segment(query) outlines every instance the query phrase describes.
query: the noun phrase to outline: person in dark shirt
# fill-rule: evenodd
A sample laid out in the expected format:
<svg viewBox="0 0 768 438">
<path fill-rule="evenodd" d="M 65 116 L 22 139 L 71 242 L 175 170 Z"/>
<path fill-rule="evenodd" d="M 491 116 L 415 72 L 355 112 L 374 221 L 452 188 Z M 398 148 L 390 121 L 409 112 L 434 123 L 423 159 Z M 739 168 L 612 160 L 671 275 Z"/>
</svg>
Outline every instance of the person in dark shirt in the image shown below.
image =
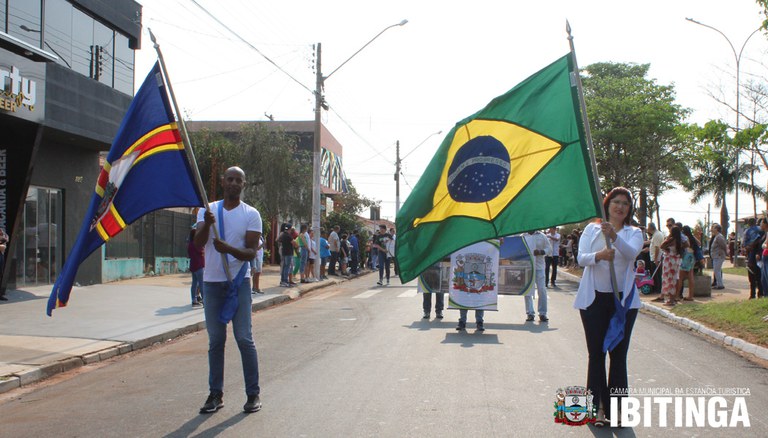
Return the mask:
<svg viewBox="0 0 768 438">
<path fill-rule="evenodd" d="M 376 283 L 383 286 L 384 274 L 386 270 L 386 284 L 389 285 L 390 281 L 390 269 L 388 259 L 388 253 L 387 248 L 393 237 L 387 231 L 386 225 L 380 225 L 379 233 L 374 236 L 373 247 L 375 247 L 378 251 L 379 281 Z"/>
<path fill-rule="evenodd" d="M 281 279 L 280 286 L 285 287 L 290 287 L 289 275 L 293 267 L 294 251 L 297 244 L 290 233 L 292 226 L 290 223 L 282 224 L 281 233 L 278 238 L 278 244 L 280 249 L 281 263 Z"/>
</svg>

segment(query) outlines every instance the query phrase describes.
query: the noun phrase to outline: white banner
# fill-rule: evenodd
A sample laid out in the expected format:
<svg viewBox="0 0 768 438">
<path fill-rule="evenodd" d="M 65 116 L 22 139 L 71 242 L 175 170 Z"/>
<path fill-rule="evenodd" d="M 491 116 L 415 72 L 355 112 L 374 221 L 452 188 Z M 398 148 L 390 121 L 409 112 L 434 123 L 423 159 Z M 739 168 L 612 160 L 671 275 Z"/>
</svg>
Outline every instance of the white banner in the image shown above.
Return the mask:
<svg viewBox="0 0 768 438">
<path fill-rule="evenodd" d="M 451 278 L 449 292 L 449 308 L 458 309 L 497 310 L 498 294 L 499 243 L 496 239 L 471 245 L 453 253 L 451 257 Z"/>
</svg>

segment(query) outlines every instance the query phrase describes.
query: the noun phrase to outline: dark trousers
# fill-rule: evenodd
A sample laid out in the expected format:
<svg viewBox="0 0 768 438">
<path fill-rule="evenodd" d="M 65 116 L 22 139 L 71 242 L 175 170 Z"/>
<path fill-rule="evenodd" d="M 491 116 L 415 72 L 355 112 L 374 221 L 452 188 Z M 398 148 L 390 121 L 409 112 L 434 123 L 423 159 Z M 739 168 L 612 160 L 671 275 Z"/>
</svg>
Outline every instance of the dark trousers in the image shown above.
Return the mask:
<svg viewBox="0 0 768 438">
<path fill-rule="evenodd" d="M 435 295 L 435 312 L 442 312 L 444 308 L 444 293 L 423 293 L 423 311 L 428 314 L 431 310 L 432 295 Z"/>
<path fill-rule="evenodd" d="M 350 264 L 350 269 L 353 274 L 355 274 L 358 272 L 359 256 L 359 251 L 355 249 L 351 250 Z"/>
<path fill-rule="evenodd" d="M 335 275 L 336 273 L 336 267 L 337 263 L 339 260 L 339 251 L 331 251 L 330 262 L 327 271 L 329 275 Z"/>
<path fill-rule="evenodd" d="M 389 261 L 386 252 L 379 251 L 378 255 L 379 275 L 379 280 L 383 282 L 385 270 L 386 272 L 386 279 L 388 283 L 390 276 L 390 270 Z"/>
<path fill-rule="evenodd" d="M 662 268 L 659 267 L 661 261 L 659 261 L 659 265 L 651 261 L 648 266 L 651 274 L 653 275 L 653 280 L 652 293 L 661 293 L 662 273 Z"/>
<path fill-rule="evenodd" d="M 621 390 L 628 388 L 627 365 L 627 355 L 632 329 L 639 310 L 630 308 L 627 312 L 623 339 L 610 353 L 610 364 L 606 384 L 606 372 L 605 363 L 606 355 L 603 351 L 603 344 L 609 325 L 610 320 L 615 310 L 614 294 L 596 292 L 596 297 L 592 304 L 585 310 L 579 310 L 585 333 L 588 352 L 588 364 L 587 387 L 594 396 L 594 402 L 597 407 L 602 407 L 606 413 L 609 412 L 610 406 L 609 398 L 612 392 L 621 394 Z"/>
<path fill-rule="evenodd" d="M 545 259 L 545 283 L 555 285 L 556 280 L 557 276 L 557 269 L 559 260 L 559 256 L 546 256 Z M 550 278 L 550 265 L 552 270 L 551 279 Z"/>
<path fill-rule="evenodd" d="M 748 264 L 748 276 L 750 287 L 750 298 L 763 297 L 765 296 L 765 292 L 762 284 L 761 277 L 761 268 L 756 265 Z"/>
</svg>

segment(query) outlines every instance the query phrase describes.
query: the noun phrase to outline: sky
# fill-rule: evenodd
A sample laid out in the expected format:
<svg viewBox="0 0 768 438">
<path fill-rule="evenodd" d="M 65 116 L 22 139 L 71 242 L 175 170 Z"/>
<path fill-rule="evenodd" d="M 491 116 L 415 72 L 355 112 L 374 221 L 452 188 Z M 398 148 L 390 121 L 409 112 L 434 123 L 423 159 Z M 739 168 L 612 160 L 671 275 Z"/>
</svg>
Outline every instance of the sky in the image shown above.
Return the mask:
<svg viewBox="0 0 768 438">
<path fill-rule="evenodd" d="M 763 19 L 754 0 L 689 0 L 630 2 L 602 0 L 530 2 L 477 0 L 473 2 L 393 0 L 385 2 L 324 1 L 176 0 L 138 0 L 143 6 L 142 48 L 136 52 L 136 78 L 137 88 L 157 58 L 146 29 L 151 27 L 162 50 L 179 106 L 187 119 L 192 120 L 302 120 L 314 119 L 315 44 L 321 43 L 321 71 L 326 77 L 325 94 L 330 110 L 323 112 L 322 122 L 342 145 L 345 172 L 359 193 L 381 202 L 381 217 L 395 220 L 395 144 L 399 140 L 403 175 L 400 184 L 400 203 L 405 201 L 448 131 L 458 122 L 569 51 L 565 23 L 570 21 L 578 63 L 581 68 L 596 62 L 650 63 L 649 79 L 675 86 L 678 104 L 692 111 L 687 121 L 700 124 L 719 118 L 735 125 L 735 56 L 723 35 L 685 20 L 687 16 L 717 28 L 731 40 L 737 53 Z M 709 203 L 713 222 L 720 217 L 710 198 L 690 205 L 690 195 L 675 189 L 661 198 L 661 220 L 671 216 L 689 225 L 705 220 Z M 765 81 L 768 76 L 768 38 L 760 31 L 749 39 L 740 61 L 741 85 L 750 80 Z M 752 198 L 743 193 L 739 200 L 739 217 L 754 214 Z M 360 52 L 351 56 L 386 27 L 405 20 L 409 23 L 388 29 Z M 735 204 L 732 194 L 726 201 L 733 220 Z M 246 44 L 219 24 L 212 16 L 234 31 Z M 712 94 L 731 104 L 731 109 L 712 98 Z M 741 112 L 752 112 L 744 98 Z M 757 178 L 764 187 L 767 179 L 765 173 Z M 758 202 L 758 212 L 766 207 Z"/>
</svg>

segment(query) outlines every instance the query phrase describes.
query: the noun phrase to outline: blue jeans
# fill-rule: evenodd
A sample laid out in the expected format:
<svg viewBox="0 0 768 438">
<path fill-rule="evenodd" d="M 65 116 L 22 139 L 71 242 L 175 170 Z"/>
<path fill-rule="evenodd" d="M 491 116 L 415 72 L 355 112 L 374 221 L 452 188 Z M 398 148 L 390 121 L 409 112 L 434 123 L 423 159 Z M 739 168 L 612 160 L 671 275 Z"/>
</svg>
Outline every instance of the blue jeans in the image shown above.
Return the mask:
<svg viewBox="0 0 768 438">
<path fill-rule="evenodd" d="M 460 309 L 459 308 L 460 312 L 459 325 L 466 325 L 467 317 L 468 313 L 468 309 Z M 484 310 L 475 310 L 475 319 L 477 324 L 483 324 L 484 320 Z"/>
<path fill-rule="evenodd" d="M 538 269 L 535 269 L 535 282 L 538 298 L 538 312 L 540 316 L 546 316 L 547 312 L 547 297 L 545 273 Z M 529 294 L 524 297 L 526 310 L 526 315 L 535 315 L 533 303 L 533 290 Z"/>
<path fill-rule="evenodd" d="M 223 393 L 225 345 L 227 336 L 227 324 L 219 323 L 219 318 L 228 290 L 228 282 L 203 282 L 204 296 L 204 310 L 209 341 L 208 359 L 209 363 L 209 387 L 211 392 Z M 232 320 L 233 331 L 241 356 L 245 385 L 245 391 L 247 395 L 260 395 L 257 351 L 252 336 L 251 308 L 252 304 L 249 281 L 244 281 L 238 290 L 238 308 Z"/>
<path fill-rule="evenodd" d="M 384 272 L 386 271 L 386 280 L 389 281 L 390 277 L 390 268 L 389 264 L 387 260 L 387 253 L 383 251 L 378 251 L 378 262 L 379 276 L 379 280 L 382 281 L 384 276 Z"/>
<path fill-rule="evenodd" d="M 766 297 L 768 294 L 768 257 L 763 258 L 763 265 L 761 268 L 761 280 L 763 288 L 763 294 L 758 297 Z"/>
<path fill-rule="evenodd" d="M 289 275 L 292 270 L 292 264 L 293 256 L 287 255 L 281 255 L 281 283 L 289 283 Z"/>
<path fill-rule="evenodd" d="M 203 277 L 204 267 L 192 272 L 191 297 L 192 303 L 196 303 L 198 295 L 202 297 L 203 287 Z"/>
<path fill-rule="evenodd" d="M 309 256 L 309 252 L 307 248 L 305 247 L 300 247 L 300 272 L 303 276 L 304 271 L 306 268 L 308 262 Z"/>
</svg>

